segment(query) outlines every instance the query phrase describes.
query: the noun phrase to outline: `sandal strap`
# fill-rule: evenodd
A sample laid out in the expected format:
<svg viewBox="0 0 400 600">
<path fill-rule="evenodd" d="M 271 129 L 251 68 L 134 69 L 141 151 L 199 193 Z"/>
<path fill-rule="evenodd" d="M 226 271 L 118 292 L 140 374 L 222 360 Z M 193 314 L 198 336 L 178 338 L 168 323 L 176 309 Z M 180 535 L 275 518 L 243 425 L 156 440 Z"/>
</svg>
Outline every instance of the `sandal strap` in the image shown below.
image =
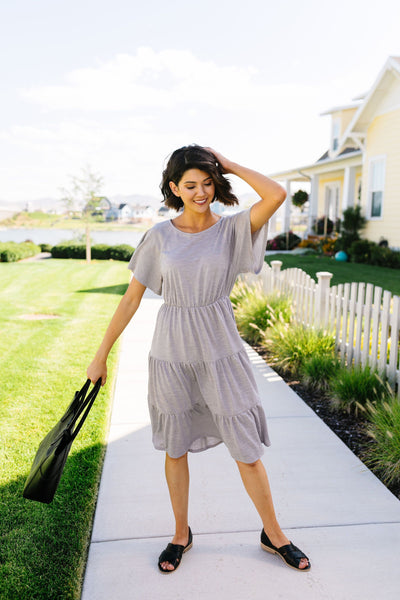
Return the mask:
<svg viewBox="0 0 400 600">
<path fill-rule="evenodd" d="M 297 568 L 300 564 L 300 560 L 303 559 L 309 560 L 308 558 L 300 549 L 290 542 L 290 544 L 281 547 L 277 550 L 285 559 L 289 564 Z"/>
<path fill-rule="evenodd" d="M 164 551 L 160 554 L 159 559 L 159 565 L 163 562 L 168 562 L 175 567 L 179 564 L 182 557 L 185 546 L 169 543 Z"/>
</svg>

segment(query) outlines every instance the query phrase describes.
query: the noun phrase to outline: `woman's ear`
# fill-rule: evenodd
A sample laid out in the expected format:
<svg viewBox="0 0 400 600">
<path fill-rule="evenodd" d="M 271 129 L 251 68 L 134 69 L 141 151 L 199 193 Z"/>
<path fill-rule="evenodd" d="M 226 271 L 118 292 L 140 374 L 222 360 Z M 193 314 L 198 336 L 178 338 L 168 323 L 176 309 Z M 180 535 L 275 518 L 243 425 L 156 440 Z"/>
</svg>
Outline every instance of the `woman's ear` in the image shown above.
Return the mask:
<svg viewBox="0 0 400 600">
<path fill-rule="evenodd" d="M 180 197 L 179 191 L 177 186 L 176 185 L 173 181 L 170 181 L 169 184 L 171 190 L 175 196 Z"/>
</svg>

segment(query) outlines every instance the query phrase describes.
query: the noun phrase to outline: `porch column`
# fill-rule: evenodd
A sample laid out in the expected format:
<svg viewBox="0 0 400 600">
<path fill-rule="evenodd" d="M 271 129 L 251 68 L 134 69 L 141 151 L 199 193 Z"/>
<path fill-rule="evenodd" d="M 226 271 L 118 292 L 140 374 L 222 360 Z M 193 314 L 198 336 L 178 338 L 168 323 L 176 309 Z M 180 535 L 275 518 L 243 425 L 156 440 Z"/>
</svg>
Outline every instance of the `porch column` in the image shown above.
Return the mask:
<svg viewBox="0 0 400 600">
<path fill-rule="evenodd" d="M 309 199 L 308 222 L 307 234 L 311 234 L 314 233 L 312 229 L 313 224 L 318 215 L 318 197 L 319 179 L 319 175 L 311 175 L 311 187 Z"/>
<path fill-rule="evenodd" d="M 345 167 L 344 174 L 343 193 L 341 213 L 348 208 L 354 206 L 355 194 L 355 185 L 356 167 Z"/>
<path fill-rule="evenodd" d="M 282 229 L 282 233 L 291 231 L 290 230 L 291 205 L 292 202 L 291 197 L 291 181 L 286 179 L 286 191 L 287 195 L 286 199 L 284 203 L 283 225 Z"/>
<path fill-rule="evenodd" d="M 279 212 L 279 208 L 271 217 L 269 220 L 268 227 L 268 235 L 269 239 L 270 239 L 274 238 L 277 234 L 277 230 L 276 226 L 277 222 L 277 213 Z"/>
</svg>

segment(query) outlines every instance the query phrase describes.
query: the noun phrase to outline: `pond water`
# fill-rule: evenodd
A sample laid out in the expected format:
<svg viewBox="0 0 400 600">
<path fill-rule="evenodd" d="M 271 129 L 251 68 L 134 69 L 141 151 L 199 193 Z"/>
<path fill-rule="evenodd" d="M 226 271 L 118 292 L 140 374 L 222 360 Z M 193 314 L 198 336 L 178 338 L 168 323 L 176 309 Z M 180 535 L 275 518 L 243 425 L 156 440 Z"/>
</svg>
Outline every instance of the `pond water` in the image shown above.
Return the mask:
<svg viewBox="0 0 400 600">
<path fill-rule="evenodd" d="M 84 230 L 56 229 L 41 229 L 12 228 L 0 230 L 0 242 L 9 242 L 7 241 L 22 242 L 28 240 L 32 241 L 37 244 L 45 243 L 55 245 L 62 241 L 70 240 L 78 236 L 84 235 Z M 110 245 L 127 244 L 136 247 L 144 232 L 140 231 L 134 231 L 124 230 L 122 231 L 91 231 L 91 238 L 93 243 L 105 244 Z"/>
</svg>

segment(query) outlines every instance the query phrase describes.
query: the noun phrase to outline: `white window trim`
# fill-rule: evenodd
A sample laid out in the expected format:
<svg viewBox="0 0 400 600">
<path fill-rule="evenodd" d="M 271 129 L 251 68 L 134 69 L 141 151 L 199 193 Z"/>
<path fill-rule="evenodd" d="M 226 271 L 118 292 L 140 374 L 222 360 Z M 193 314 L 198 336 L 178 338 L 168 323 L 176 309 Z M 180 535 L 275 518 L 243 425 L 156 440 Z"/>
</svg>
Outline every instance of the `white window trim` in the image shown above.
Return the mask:
<svg viewBox="0 0 400 600">
<path fill-rule="evenodd" d="M 386 174 L 386 155 L 377 155 L 369 159 L 368 182 L 367 205 L 367 220 L 372 221 L 378 221 L 383 219 L 384 213 L 385 184 Z M 372 207 L 372 167 L 373 163 L 378 161 L 383 161 L 383 181 L 381 213 L 380 217 L 374 217 L 371 215 Z"/>
</svg>

